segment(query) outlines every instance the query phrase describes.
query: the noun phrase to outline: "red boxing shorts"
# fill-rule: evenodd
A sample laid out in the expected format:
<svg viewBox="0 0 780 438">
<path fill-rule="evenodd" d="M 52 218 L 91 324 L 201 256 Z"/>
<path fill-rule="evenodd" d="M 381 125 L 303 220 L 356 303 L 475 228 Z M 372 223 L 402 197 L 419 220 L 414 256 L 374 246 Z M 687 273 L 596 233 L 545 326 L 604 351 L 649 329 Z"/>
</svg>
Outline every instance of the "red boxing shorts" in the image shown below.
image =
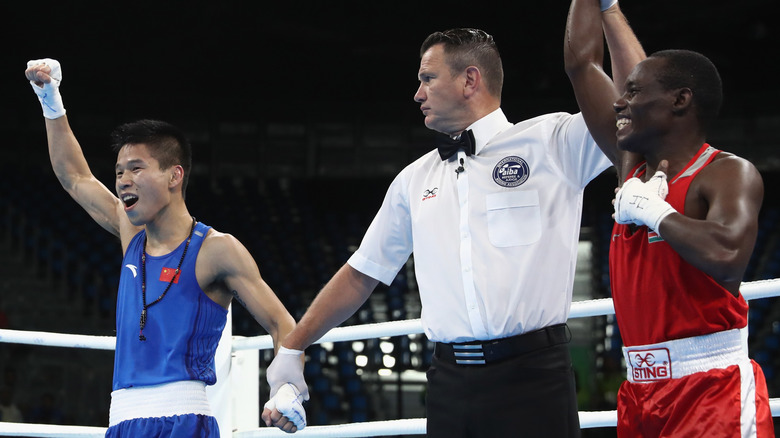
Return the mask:
<svg viewBox="0 0 780 438">
<path fill-rule="evenodd" d="M 761 368 L 744 353 L 739 329 L 649 345 L 623 348 L 629 378 L 618 391 L 618 416 L 617 437 L 645 438 L 676 437 L 747 437 L 762 438 L 775 437 L 765 379 Z"/>
</svg>

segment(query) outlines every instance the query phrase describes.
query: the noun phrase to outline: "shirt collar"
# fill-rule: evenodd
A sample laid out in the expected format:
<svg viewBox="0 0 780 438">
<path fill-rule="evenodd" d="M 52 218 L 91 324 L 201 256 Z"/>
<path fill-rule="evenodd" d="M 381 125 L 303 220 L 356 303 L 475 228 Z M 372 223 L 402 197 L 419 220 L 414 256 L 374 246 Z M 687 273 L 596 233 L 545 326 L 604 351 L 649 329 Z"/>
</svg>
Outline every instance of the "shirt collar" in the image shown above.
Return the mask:
<svg viewBox="0 0 780 438">
<path fill-rule="evenodd" d="M 492 138 L 512 125 L 507 119 L 500 107 L 492 112 L 473 123 L 466 129 L 471 129 L 474 135 L 475 141 L 475 155 L 478 155 L 480 152 Z"/>
</svg>

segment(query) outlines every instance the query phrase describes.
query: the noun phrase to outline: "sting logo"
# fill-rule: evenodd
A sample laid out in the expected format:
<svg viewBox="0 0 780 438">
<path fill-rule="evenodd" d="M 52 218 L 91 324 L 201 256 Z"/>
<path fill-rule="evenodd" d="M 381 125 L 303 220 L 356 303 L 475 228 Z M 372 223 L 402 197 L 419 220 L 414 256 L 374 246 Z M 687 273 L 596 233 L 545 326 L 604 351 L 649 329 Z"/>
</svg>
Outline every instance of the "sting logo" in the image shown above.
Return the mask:
<svg viewBox="0 0 780 438">
<path fill-rule="evenodd" d="M 646 350 L 629 350 L 628 355 L 631 376 L 635 382 L 646 382 L 669 379 L 671 378 L 671 363 L 669 351 L 665 348 L 660 349 Z"/>
<path fill-rule="evenodd" d="M 436 187 L 430 190 L 425 190 L 423 194 L 422 201 L 423 201 L 436 197 L 437 191 L 438 193 L 438 188 Z"/>
</svg>

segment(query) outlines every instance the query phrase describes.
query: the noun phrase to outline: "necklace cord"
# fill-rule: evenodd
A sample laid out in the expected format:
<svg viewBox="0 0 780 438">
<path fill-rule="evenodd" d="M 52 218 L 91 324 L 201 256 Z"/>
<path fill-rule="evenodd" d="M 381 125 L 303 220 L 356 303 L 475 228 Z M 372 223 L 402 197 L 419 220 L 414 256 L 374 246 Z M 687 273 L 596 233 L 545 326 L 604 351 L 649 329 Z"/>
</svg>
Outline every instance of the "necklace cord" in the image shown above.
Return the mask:
<svg viewBox="0 0 780 438">
<path fill-rule="evenodd" d="M 149 304 L 146 301 L 146 268 L 145 264 L 146 260 L 146 251 L 147 237 L 145 234 L 144 239 L 143 250 L 141 256 L 142 286 L 142 296 L 143 306 L 140 318 L 140 331 L 139 340 L 144 341 L 146 340 L 143 331 L 147 321 L 147 309 L 161 301 L 165 296 L 178 276 L 192 238 L 196 223 L 196 219 L 192 216 L 192 225 L 181 257 L 174 273 L 165 289 L 160 296 Z"/>
</svg>

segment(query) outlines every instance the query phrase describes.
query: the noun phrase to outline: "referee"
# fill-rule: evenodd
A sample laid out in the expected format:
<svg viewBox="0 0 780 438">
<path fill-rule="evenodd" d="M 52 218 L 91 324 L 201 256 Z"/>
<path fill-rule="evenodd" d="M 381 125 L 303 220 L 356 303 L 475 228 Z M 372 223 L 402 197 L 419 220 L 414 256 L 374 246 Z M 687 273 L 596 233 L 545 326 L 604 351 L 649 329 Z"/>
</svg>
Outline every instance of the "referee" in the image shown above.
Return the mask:
<svg viewBox="0 0 780 438">
<path fill-rule="evenodd" d="M 492 36 L 481 30 L 463 28 L 431 33 L 420 49 L 419 88 L 415 95 L 428 128 L 440 133 L 439 145 L 400 172 L 390 186 L 380 208 L 356 252 L 319 293 L 300 322 L 283 343 L 267 374 L 272 396 L 286 383 L 294 384 L 308 398 L 299 357 L 304 349 L 358 310 L 380 281 L 389 285 L 412 253 L 421 300 L 423 332 L 436 344 L 432 365 L 428 372 L 427 429 L 429 437 L 575 437 L 580 435 L 574 376 L 567 343 L 571 337 L 567 325 L 575 268 L 584 186 L 610 165 L 587 129 L 582 114 L 553 113 L 512 124 L 500 109 L 503 72 L 500 55 Z M 294 424 L 279 410 L 267 409 L 262 413 L 266 424 L 290 431 Z M 603 136 L 614 135 L 614 115 L 610 109 L 588 116 L 603 121 Z"/>
</svg>

